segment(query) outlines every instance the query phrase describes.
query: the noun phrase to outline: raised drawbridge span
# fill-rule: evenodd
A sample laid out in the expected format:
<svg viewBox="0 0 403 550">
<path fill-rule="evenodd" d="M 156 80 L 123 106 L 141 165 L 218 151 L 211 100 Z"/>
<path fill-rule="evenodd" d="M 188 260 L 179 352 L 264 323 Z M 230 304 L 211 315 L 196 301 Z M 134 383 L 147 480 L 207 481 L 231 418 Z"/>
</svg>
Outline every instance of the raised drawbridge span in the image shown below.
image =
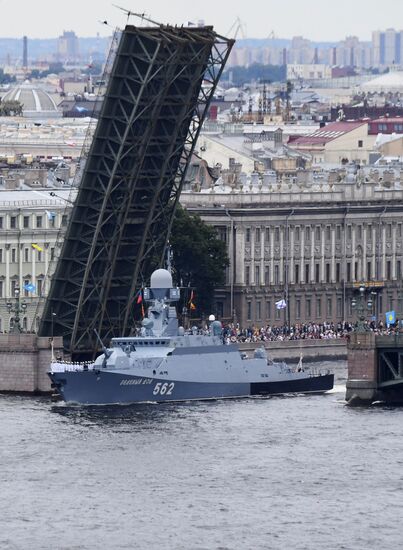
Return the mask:
<svg viewBox="0 0 403 550">
<path fill-rule="evenodd" d="M 90 148 L 41 321 L 40 330 L 41 335 L 63 335 L 66 349 L 72 353 L 89 352 L 96 348 L 95 328 L 106 341 L 113 336 L 129 334 L 134 322 L 134 297 L 137 290 L 150 274 L 151 269 L 162 261 L 176 205 L 178 201 L 188 164 L 215 88 L 230 53 L 234 41 L 218 36 L 211 27 L 141 27 L 127 26 L 121 35 L 95 133 Z"/>
</svg>

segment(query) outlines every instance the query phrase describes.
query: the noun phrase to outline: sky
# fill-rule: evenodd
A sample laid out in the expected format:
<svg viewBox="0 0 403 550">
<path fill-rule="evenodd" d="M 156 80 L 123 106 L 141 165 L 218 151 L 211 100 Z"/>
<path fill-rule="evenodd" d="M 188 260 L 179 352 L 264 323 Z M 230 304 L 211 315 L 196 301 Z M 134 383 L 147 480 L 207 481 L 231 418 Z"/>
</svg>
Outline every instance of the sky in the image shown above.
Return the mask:
<svg viewBox="0 0 403 550">
<path fill-rule="evenodd" d="M 339 0 L 335 1 L 323 0 L 138 0 L 115 0 L 118 5 L 135 12 L 145 13 L 154 20 L 162 23 L 179 24 L 195 23 L 202 18 L 206 24 L 212 24 L 219 33 L 233 37 L 237 25 L 233 23 L 239 18 L 242 23 L 244 36 L 248 38 L 266 38 L 274 31 L 275 37 L 284 38 L 300 35 L 315 41 L 334 41 L 341 40 L 348 35 L 355 35 L 364 40 L 371 40 L 371 30 L 384 29 L 392 27 L 403 28 L 403 0 Z M 20 37 L 24 35 L 33 38 L 53 38 L 59 36 L 65 30 L 74 30 L 78 36 L 95 36 L 98 32 L 102 37 L 111 34 L 111 28 L 100 23 L 106 19 L 111 27 L 123 27 L 127 21 L 126 15 L 114 6 L 110 0 L 0 0 L 0 37 Z M 139 19 L 130 16 L 129 23 L 138 24 Z M 237 37 L 243 37 L 240 31 Z"/>
</svg>

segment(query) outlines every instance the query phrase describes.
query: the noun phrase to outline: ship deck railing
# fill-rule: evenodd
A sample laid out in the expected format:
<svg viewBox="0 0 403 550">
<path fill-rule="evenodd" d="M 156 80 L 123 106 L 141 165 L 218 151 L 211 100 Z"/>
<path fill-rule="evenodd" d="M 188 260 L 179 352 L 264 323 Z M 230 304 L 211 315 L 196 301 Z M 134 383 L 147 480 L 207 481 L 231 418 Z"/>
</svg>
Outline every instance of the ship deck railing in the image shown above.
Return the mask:
<svg viewBox="0 0 403 550">
<path fill-rule="evenodd" d="M 90 370 L 95 370 L 95 363 L 85 362 L 81 363 L 77 362 L 57 361 L 51 361 L 50 372 L 76 372 Z"/>
</svg>

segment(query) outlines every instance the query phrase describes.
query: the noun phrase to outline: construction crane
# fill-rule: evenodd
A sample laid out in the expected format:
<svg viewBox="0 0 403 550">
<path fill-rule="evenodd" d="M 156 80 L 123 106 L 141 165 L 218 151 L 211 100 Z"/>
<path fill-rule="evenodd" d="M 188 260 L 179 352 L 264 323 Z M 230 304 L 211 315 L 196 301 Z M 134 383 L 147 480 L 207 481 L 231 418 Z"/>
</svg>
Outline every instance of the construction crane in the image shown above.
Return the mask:
<svg viewBox="0 0 403 550">
<path fill-rule="evenodd" d="M 245 23 L 242 22 L 239 16 L 238 16 L 226 34 L 226 36 L 231 36 L 231 33 L 235 30 L 233 37 L 233 39 L 236 39 L 239 32 L 241 32 L 242 39 L 246 39 L 247 38 L 246 33 L 246 27 Z"/>
</svg>

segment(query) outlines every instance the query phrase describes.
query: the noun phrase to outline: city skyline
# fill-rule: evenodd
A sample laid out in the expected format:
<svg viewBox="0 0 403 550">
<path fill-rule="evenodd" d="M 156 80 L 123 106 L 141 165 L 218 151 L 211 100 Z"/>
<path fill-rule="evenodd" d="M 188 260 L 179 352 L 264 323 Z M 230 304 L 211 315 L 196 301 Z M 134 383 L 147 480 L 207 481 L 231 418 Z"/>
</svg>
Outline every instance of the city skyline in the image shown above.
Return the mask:
<svg viewBox="0 0 403 550">
<path fill-rule="evenodd" d="M 230 16 L 227 6 L 218 4 L 212 0 L 205 0 L 203 7 L 190 4 L 185 10 L 180 0 L 172 0 L 169 4 L 158 0 L 149 0 L 143 5 L 126 0 L 119 3 L 126 9 L 145 13 L 151 18 L 163 23 L 179 24 L 196 23 L 202 18 L 206 24 L 211 24 L 222 34 L 233 36 L 237 26 L 235 22 L 238 16 L 243 28 L 238 31 L 238 38 L 266 38 L 273 33 L 280 38 L 288 38 L 301 35 L 313 41 L 339 41 L 350 35 L 358 36 L 360 40 L 370 41 L 372 31 L 396 27 L 396 21 L 403 20 L 403 4 L 398 0 L 385 0 L 379 13 L 379 3 L 374 0 L 358 0 L 353 3 L 343 0 L 339 0 L 336 10 L 330 11 L 328 5 L 318 0 L 307 0 L 303 3 L 293 0 L 288 0 L 285 4 L 267 4 L 260 0 L 253 0 L 247 4 L 234 0 Z M 17 3 L 10 0 L 0 0 L 0 6 L 3 15 L 0 20 L 0 38 L 17 38 L 26 35 L 31 38 L 53 38 L 62 34 L 64 30 L 74 30 L 78 36 L 94 36 L 98 33 L 102 36 L 109 35 L 115 26 L 122 27 L 127 23 L 127 16 L 107 0 L 91 0 L 85 3 L 74 0 L 69 1 L 69 8 L 61 16 L 50 0 L 39 0 L 32 4 L 27 2 Z M 139 24 L 140 20 L 130 16 L 129 23 Z M 305 17 L 307 13 L 311 14 L 310 18 Z M 102 21 L 108 21 L 107 27 Z"/>
</svg>

